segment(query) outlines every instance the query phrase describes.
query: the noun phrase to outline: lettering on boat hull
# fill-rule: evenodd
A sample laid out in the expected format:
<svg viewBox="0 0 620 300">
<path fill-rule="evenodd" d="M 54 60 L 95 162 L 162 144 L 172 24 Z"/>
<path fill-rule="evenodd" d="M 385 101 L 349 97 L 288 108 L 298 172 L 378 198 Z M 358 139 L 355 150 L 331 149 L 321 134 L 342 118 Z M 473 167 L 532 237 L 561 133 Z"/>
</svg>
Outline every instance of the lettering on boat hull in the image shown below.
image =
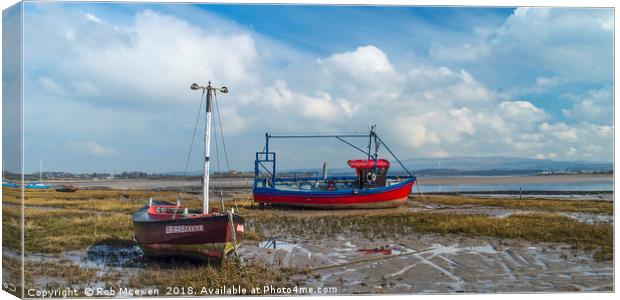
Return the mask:
<svg viewBox="0 0 620 300">
<path fill-rule="evenodd" d="M 201 225 L 173 225 L 165 226 L 165 233 L 168 234 L 184 233 L 195 232 L 203 232 L 204 230 L 204 225 L 200 224 Z"/>
</svg>

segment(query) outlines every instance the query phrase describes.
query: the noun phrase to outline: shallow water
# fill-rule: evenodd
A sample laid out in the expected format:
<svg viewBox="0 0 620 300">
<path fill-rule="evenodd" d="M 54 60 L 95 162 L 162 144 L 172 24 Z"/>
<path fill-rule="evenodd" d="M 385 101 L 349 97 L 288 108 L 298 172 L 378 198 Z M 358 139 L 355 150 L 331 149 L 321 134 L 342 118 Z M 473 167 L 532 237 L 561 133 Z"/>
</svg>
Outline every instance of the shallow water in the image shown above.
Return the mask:
<svg viewBox="0 0 620 300">
<path fill-rule="evenodd" d="M 452 184 L 427 184 L 421 183 L 419 188 L 421 192 L 425 193 L 438 192 L 446 192 L 450 193 L 455 192 L 496 191 L 517 191 L 521 190 L 526 191 L 609 191 L 609 192 L 613 191 L 613 181 L 603 180 L 599 182 L 569 183 L 535 183 L 501 184 L 460 184 L 456 185 Z M 412 191 L 417 192 L 417 188 L 415 185 Z"/>
<path fill-rule="evenodd" d="M 336 238 L 317 240 L 285 240 L 278 242 L 276 248 L 264 249 L 265 243 L 245 243 L 239 251 L 243 260 L 256 260 L 275 266 L 284 266 L 317 269 L 309 275 L 300 275 L 298 279 L 312 287 L 337 287 L 340 294 L 366 293 L 439 293 L 472 292 L 478 293 L 493 292 L 543 292 L 589 290 L 611 290 L 613 286 L 613 266 L 611 262 L 596 263 L 590 254 L 572 250 L 570 246 L 558 244 L 531 244 L 520 241 L 426 234 L 417 234 L 393 239 L 370 240 L 362 238 L 340 236 Z M 380 253 L 365 254 L 358 250 L 373 248 L 391 249 L 391 256 Z"/>
</svg>

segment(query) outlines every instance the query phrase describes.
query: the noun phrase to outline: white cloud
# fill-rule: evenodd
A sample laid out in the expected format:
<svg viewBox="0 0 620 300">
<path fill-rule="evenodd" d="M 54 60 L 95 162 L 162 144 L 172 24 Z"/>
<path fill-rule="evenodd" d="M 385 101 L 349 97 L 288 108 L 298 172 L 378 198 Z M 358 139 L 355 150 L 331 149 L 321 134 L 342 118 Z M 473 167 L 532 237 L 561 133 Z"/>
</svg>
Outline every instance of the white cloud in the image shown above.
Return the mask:
<svg viewBox="0 0 620 300">
<path fill-rule="evenodd" d="M 497 99 L 498 95 L 474 79 L 473 76 L 464 70 L 456 72 L 446 67 L 439 67 L 422 66 L 412 69 L 408 74 L 409 80 L 408 85 L 412 92 L 416 93 L 418 98 L 425 101 L 452 103 L 460 105 L 482 105 L 487 104 Z"/>
<path fill-rule="evenodd" d="M 48 77 L 43 76 L 38 79 L 38 81 L 41 86 L 46 92 L 56 94 L 66 94 L 67 92 L 64 87 L 63 87 L 53 79 Z"/>
<path fill-rule="evenodd" d="M 242 102 L 247 105 L 254 105 L 264 107 L 269 110 L 272 117 L 268 120 L 259 120 L 263 122 L 276 121 L 279 119 L 297 119 L 318 120 L 324 122 L 335 122 L 340 123 L 344 120 L 353 117 L 357 110 L 357 106 L 343 98 L 335 100 L 328 92 L 317 91 L 315 96 L 311 96 L 304 93 L 294 91 L 289 88 L 287 82 L 283 80 L 276 80 L 273 86 L 270 86 L 258 88 L 250 94 L 242 95 Z"/>
<path fill-rule="evenodd" d="M 93 22 L 96 23 L 101 23 L 103 22 L 100 18 L 95 15 L 91 13 L 84 13 L 84 15 L 88 20 Z"/>
<path fill-rule="evenodd" d="M 75 32 L 71 29 L 67 29 L 65 32 L 65 38 L 70 41 L 73 41 L 75 38 Z"/>
<path fill-rule="evenodd" d="M 82 57 L 77 57 L 77 64 L 81 66 L 81 72 L 86 72 L 108 86 L 103 88 L 129 91 L 130 96 L 139 92 L 141 101 L 185 101 L 189 97 L 178 97 L 181 89 L 186 90 L 189 83 L 210 78 L 217 78 L 218 82 L 251 83 L 254 79 L 252 67 L 256 65 L 257 51 L 253 40 L 249 35 L 240 33 L 227 36 L 214 34 L 208 35 L 200 29 L 176 18 L 147 10 L 137 14 L 133 25 L 123 30 L 130 33 L 131 39 L 129 44 L 115 44 L 85 53 Z"/>
<path fill-rule="evenodd" d="M 37 120 L 51 131 L 76 134 L 70 148 L 99 156 L 112 155 L 132 144 L 134 148 L 159 145 L 163 148 L 177 147 L 161 141 L 181 140 L 179 132 L 191 132 L 199 95 L 187 88 L 192 82 L 205 83 L 209 79 L 217 80 L 214 85 L 228 85 L 230 94 L 218 96 L 225 132 L 245 142 L 265 131 L 308 132 L 348 132 L 362 130 L 375 123 L 383 137 L 402 158 L 417 156 L 494 155 L 578 158 L 587 155 L 598 160 L 608 160 L 611 152 L 613 126 L 595 122 L 595 116 L 582 115 L 590 99 L 594 108 L 611 101 L 602 93 L 591 93 L 586 98 L 572 95 L 572 108 L 566 110 L 565 115 L 579 123 L 553 119 L 550 114 L 526 97 L 515 98 L 491 87 L 465 68 L 435 65 L 430 62 L 405 69 L 401 61 L 390 56 L 377 45 L 366 45 L 318 57 L 296 56 L 282 51 L 254 32 L 228 27 L 225 22 L 216 23 L 212 28 L 223 28 L 221 32 L 208 30 L 184 19 L 146 9 L 136 14 L 130 23 L 111 25 L 106 22 L 89 22 L 81 27 L 71 23 L 60 23 L 58 31 L 63 45 L 50 33 L 41 28 L 41 43 L 49 43 L 48 52 L 43 54 L 35 44 L 25 49 L 37 80 L 49 92 L 59 98 L 51 108 L 43 106 L 29 110 L 28 120 Z M 461 51 L 468 60 L 518 53 L 517 60 L 533 54 L 502 48 L 520 38 L 529 39 L 509 20 L 501 30 L 479 34 L 484 45 L 471 42 L 460 48 L 443 49 Z M 532 63 L 554 70 L 547 75 L 536 75 L 530 79 L 541 88 L 557 87 L 565 83 L 564 78 L 577 78 L 534 59 Z M 122 135 L 124 143 L 105 146 L 90 141 L 93 134 L 107 137 L 105 142 Z M 30 97 L 44 103 L 49 100 L 48 96 L 28 91 Z M 534 18 L 530 12 L 518 10 L 512 18 Z M 247 148 L 232 149 L 243 159 L 247 159 Z M 534 17 L 554 20 L 555 12 Z M 64 112 L 68 109 L 79 111 L 71 118 L 67 118 Z M 72 28 L 71 42 L 67 42 L 67 28 Z M 536 45 L 547 45 L 542 38 Z M 447 60 L 450 53 L 444 52 L 442 57 Z M 279 64 L 270 63 L 276 56 Z M 131 138 L 140 136 L 140 142 Z M 569 55 L 563 59 L 576 59 Z M 586 149 L 581 145 L 594 145 Z"/>
<path fill-rule="evenodd" d="M 510 68 L 512 73 L 533 74 L 542 71 L 550 72 L 561 77 L 568 82 L 581 81 L 591 82 L 612 79 L 612 54 L 613 34 L 610 30 L 613 19 L 613 10 L 602 8 L 547 8 L 543 7 L 531 8 L 517 8 L 506 21 L 491 34 L 477 35 L 474 41 L 449 46 L 441 44 L 434 45 L 431 49 L 431 56 L 439 60 L 452 61 L 466 61 L 489 64 L 495 64 Z M 543 80 L 542 84 L 550 84 L 554 82 Z"/>
<path fill-rule="evenodd" d="M 79 154 L 84 154 L 101 157 L 114 155 L 119 152 L 113 147 L 107 147 L 92 141 L 67 141 L 67 148 L 72 151 Z"/>
<path fill-rule="evenodd" d="M 608 144 L 609 136 L 605 137 L 598 134 L 607 130 L 588 123 L 574 125 L 552 122 L 549 113 L 526 100 L 507 100 L 507 95 L 491 90 L 464 70 L 456 71 L 446 67 L 419 66 L 409 71 L 406 75 L 394 74 L 404 80 L 395 82 L 387 82 L 382 88 L 399 92 L 389 100 L 379 104 L 369 100 L 357 85 L 364 85 L 363 81 L 333 78 L 332 80 L 352 85 L 355 92 L 348 95 L 358 107 L 348 119 L 338 109 L 333 95 L 339 93 L 334 87 L 314 98 L 293 91 L 291 86 L 280 84 L 280 94 L 287 95 L 287 101 L 277 100 L 277 104 L 284 104 L 282 119 L 291 118 L 299 120 L 295 112 L 295 107 L 313 112 L 302 116 L 309 120 L 329 121 L 341 128 L 354 129 L 377 123 L 388 137 L 401 147 L 401 151 L 412 151 L 424 156 L 471 155 L 490 155 L 533 156 L 543 153 L 548 158 L 575 158 L 575 152 L 568 153 L 565 149 L 578 146 L 581 141 L 594 141 Z M 304 129 L 303 125 L 298 130 L 311 130 L 317 123 L 309 123 Z M 307 82 L 318 82 L 313 76 L 306 76 Z M 347 123 L 337 123 L 345 118 Z"/>
<path fill-rule="evenodd" d="M 499 108 L 504 117 L 505 117 L 511 121 L 519 123 L 519 125 L 537 123 L 548 118 L 548 114 L 543 110 L 534 106 L 533 104 L 527 101 L 504 101 L 499 104 Z"/>
<path fill-rule="evenodd" d="M 404 144 L 413 149 L 428 145 L 436 145 L 442 143 L 436 132 L 428 130 L 427 127 L 433 124 L 428 124 L 428 122 L 438 118 L 437 114 L 432 112 L 427 112 L 427 113 L 415 115 L 413 116 L 399 115 L 395 118 L 390 129 L 399 133 L 402 137 L 399 141 L 400 144 Z"/>
<path fill-rule="evenodd" d="M 311 97 L 300 94 L 299 101 L 302 105 L 301 110 L 302 114 L 309 119 L 328 120 L 333 120 L 336 118 L 349 118 L 352 114 L 351 104 L 347 100 L 343 99 L 336 101 L 334 101 L 330 95 L 326 93 L 321 93 L 316 97 Z"/>
<path fill-rule="evenodd" d="M 570 126 L 563 123 L 551 124 L 544 122 L 539 127 L 542 132 L 547 133 L 560 140 L 569 141 L 576 141 L 578 137 L 576 128 Z"/>
<path fill-rule="evenodd" d="M 536 85 L 542 88 L 547 88 L 554 87 L 561 83 L 562 79 L 558 76 L 555 76 L 551 77 L 540 77 L 536 78 Z"/>
<path fill-rule="evenodd" d="M 568 118 L 580 121 L 586 121 L 599 124 L 602 123 L 607 123 L 611 121 L 613 112 L 613 98 L 610 90 L 606 88 L 599 90 L 590 90 L 587 95 L 581 97 L 574 95 L 565 95 L 566 98 L 573 99 L 573 104 L 571 108 L 562 110 L 563 115 Z"/>
<path fill-rule="evenodd" d="M 245 106 L 249 104 L 269 107 L 270 109 L 279 110 L 285 109 L 294 103 L 294 96 L 293 91 L 290 90 L 286 81 L 278 78 L 273 85 L 263 87 L 259 87 L 250 93 L 244 94 L 241 95 L 240 100 Z"/>
<path fill-rule="evenodd" d="M 220 113 L 220 117 L 222 120 L 223 129 L 227 135 L 228 134 L 234 135 L 243 131 L 248 125 L 248 121 L 240 115 L 236 107 L 229 106 L 231 107 L 222 107 Z"/>
<path fill-rule="evenodd" d="M 375 46 L 369 45 L 366 46 L 358 47 L 355 51 L 333 54 L 329 57 L 325 59 L 318 59 L 318 63 L 325 68 L 328 72 L 344 73 L 354 78 L 365 79 L 369 76 L 373 76 L 377 74 L 391 74 L 395 71 L 386 54 Z"/>
</svg>

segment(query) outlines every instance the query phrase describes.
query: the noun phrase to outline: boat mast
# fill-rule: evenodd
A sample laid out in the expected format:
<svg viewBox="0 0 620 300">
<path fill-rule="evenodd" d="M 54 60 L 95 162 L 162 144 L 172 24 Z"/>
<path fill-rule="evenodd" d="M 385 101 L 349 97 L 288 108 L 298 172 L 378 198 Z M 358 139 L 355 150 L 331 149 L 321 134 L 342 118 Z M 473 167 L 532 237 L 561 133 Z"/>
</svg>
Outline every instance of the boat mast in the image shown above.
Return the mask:
<svg viewBox="0 0 620 300">
<path fill-rule="evenodd" d="M 204 166 L 203 183 L 203 214 L 209 214 L 209 197 L 208 193 L 209 183 L 210 144 L 211 118 L 211 108 L 212 88 L 210 80 L 207 87 L 206 105 L 205 136 Z"/>
<path fill-rule="evenodd" d="M 209 214 L 209 196 L 208 192 L 209 186 L 209 174 L 210 152 L 210 143 L 211 121 L 211 109 L 212 97 L 215 92 L 227 93 L 228 89 L 225 87 L 219 88 L 215 88 L 211 86 L 211 81 L 209 81 L 207 87 L 202 87 L 195 83 L 190 86 L 191 90 L 196 90 L 200 89 L 207 93 L 206 100 L 206 109 L 205 132 L 204 166 L 203 181 L 203 214 Z"/>
<path fill-rule="evenodd" d="M 42 182 L 42 164 L 43 166 L 42 157 L 40 160 L 40 171 L 39 173 L 40 177 L 39 175 L 40 179 L 39 182 Z"/>
</svg>

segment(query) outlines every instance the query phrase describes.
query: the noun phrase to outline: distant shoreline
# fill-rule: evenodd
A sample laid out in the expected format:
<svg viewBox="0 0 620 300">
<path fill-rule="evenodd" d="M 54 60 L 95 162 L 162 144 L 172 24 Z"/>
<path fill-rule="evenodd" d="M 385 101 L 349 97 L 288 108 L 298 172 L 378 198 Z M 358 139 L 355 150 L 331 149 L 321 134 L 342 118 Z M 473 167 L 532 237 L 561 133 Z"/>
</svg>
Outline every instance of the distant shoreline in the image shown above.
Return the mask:
<svg viewBox="0 0 620 300">
<path fill-rule="evenodd" d="M 613 174 L 575 174 L 573 175 L 547 175 L 539 176 L 535 175 L 525 176 L 458 176 L 436 177 L 418 177 L 418 181 L 421 186 L 428 185 L 467 185 L 472 184 L 476 185 L 525 184 L 557 184 L 590 183 L 613 183 Z M 201 182 L 200 178 L 183 180 L 181 179 L 125 179 L 103 180 L 53 180 L 45 181 L 51 184 L 69 184 L 74 185 L 80 188 L 92 188 L 103 187 L 115 189 L 155 189 L 168 188 L 178 186 L 183 186 L 187 187 L 200 186 Z M 224 178 L 212 178 L 211 183 L 213 187 L 230 187 L 242 189 L 247 188 L 251 188 L 253 182 L 252 178 L 231 178 L 231 180 Z"/>
<path fill-rule="evenodd" d="M 585 183 L 608 182 L 613 182 L 613 174 L 570 174 L 565 175 L 539 175 L 517 176 L 464 176 L 430 177 L 418 177 L 418 180 L 421 185 L 427 184 L 434 185 L 448 185 L 471 184 L 524 184 L 569 183 Z"/>
</svg>

